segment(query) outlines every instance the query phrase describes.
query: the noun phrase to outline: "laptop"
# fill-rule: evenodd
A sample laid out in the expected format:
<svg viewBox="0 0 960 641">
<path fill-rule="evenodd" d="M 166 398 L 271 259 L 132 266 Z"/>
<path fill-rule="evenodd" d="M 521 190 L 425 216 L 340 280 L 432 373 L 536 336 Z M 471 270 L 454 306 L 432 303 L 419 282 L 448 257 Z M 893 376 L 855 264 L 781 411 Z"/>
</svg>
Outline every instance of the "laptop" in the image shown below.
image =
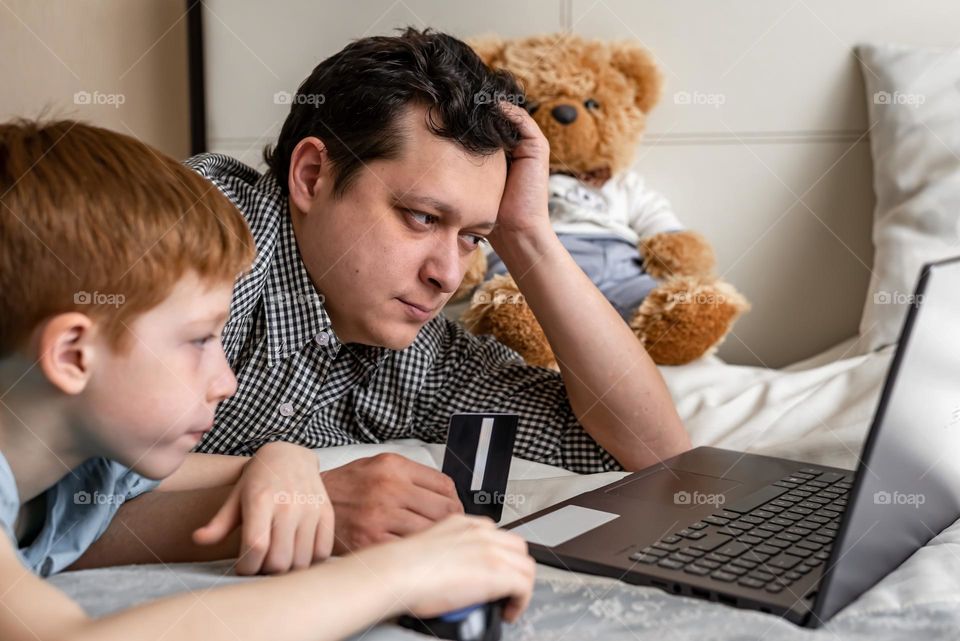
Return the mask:
<svg viewBox="0 0 960 641">
<path fill-rule="evenodd" d="M 901 564 L 907 558 L 960 516 L 960 263 L 960 257 L 923 266 L 856 471 L 710 447 L 698 447 L 598 489 L 580 495 L 505 526 L 527 539 L 531 554 L 542 563 L 575 571 L 614 577 L 630 583 L 661 588 L 667 592 L 775 614 L 801 626 L 818 627 Z"/>
</svg>

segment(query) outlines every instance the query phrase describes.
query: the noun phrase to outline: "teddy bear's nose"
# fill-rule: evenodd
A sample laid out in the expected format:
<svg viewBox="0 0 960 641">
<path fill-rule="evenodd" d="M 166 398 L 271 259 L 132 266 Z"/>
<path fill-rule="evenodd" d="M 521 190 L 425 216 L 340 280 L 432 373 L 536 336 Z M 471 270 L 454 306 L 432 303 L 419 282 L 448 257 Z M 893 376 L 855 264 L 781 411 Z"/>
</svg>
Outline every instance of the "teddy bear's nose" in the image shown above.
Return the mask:
<svg viewBox="0 0 960 641">
<path fill-rule="evenodd" d="M 551 114 L 555 120 L 564 125 L 570 124 L 575 121 L 577 117 L 577 111 L 575 107 L 565 104 L 555 106 L 551 111 Z"/>
</svg>

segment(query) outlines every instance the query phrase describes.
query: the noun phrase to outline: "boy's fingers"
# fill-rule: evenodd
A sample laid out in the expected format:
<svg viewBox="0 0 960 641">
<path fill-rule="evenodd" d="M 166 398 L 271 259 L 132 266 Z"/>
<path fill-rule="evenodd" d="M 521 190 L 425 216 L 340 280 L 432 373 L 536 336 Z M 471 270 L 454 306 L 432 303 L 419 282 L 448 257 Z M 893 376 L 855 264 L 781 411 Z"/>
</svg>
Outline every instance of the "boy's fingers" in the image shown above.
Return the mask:
<svg viewBox="0 0 960 641">
<path fill-rule="evenodd" d="M 242 531 L 238 562 L 236 568 L 237 574 L 250 575 L 259 573 L 272 544 L 271 537 L 271 529 L 274 516 L 273 511 L 273 504 L 258 504 L 256 500 L 247 496 L 243 501 Z"/>
<path fill-rule="evenodd" d="M 331 556 L 333 549 L 335 535 L 334 522 L 331 511 L 329 518 L 325 516 L 321 518 L 318 524 L 314 547 L 313 558 L 313 562 L 325 560 Z"/>
<path fill-rule="evenodd" d="M 240 498 L 236 488 L 228 497 L 226 501 L 208 523 L 194 531 L 192 537 L 195 543 L 199 545 L 211 545 L 222 541 L 235 529 L 241 524 Z"/>
<path fill-rule="evenodd" d="M 290 514 L 275 514 L 272 527 L 270 544 L 260 572 L 269 574 L 282 573 L 291 569 L 294 557 L 294 550 L 297 524 Z"/>
<path fill-rule="evenodd" d="M 312 563 L 316 544 L 316 539 L 319 533 L 316 520 L 308 520 L 302 522 L 297 528 L 293 553 L 292 569 L 301 569 L 309 567 Z"/>
</svg>

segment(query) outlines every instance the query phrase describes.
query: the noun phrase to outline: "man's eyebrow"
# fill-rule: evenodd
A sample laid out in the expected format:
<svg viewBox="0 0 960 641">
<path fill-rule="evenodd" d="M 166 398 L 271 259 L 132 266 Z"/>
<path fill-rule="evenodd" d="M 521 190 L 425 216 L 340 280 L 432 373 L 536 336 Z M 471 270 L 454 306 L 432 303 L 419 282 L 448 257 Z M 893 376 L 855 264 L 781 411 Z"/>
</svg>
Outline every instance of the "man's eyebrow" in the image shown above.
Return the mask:
<svg viewBox="0 0 960 641">
<path fill-rule="evenodd" d="M 411 204 L 419 204 L 430 208 L 450 218 L 455 221 L 459 221 L 461 218 L 459 210 L 445 202 L 427 195 L 408 194 L 397 199 L 400 202 Z M 495 227 L 496 221 L 486 221 L 472 226 L 478 229 L 489 231 Z"/>
</svg>

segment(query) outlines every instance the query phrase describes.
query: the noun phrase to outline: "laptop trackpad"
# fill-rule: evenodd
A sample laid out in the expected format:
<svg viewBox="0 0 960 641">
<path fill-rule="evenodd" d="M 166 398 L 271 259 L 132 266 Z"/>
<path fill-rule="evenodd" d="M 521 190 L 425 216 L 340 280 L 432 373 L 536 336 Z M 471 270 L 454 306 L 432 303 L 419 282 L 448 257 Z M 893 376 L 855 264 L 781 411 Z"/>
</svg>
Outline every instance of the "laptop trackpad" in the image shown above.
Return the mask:
<svg viewBox="0 0 960 641">
<path fill-rule="evenodd" d="M 679 505 L 702 505 L 706 504 L 721 505 L 725 502 L 725 495 L 728 491 L 741 485 L 739 481 L 725 479 L 678 470 L 662 469 L 649 475 L 630 480 L 607 491 L 608 493 L 637 500 L 648 500 L 660 503 L 669 502 Z"/>
</svg>

